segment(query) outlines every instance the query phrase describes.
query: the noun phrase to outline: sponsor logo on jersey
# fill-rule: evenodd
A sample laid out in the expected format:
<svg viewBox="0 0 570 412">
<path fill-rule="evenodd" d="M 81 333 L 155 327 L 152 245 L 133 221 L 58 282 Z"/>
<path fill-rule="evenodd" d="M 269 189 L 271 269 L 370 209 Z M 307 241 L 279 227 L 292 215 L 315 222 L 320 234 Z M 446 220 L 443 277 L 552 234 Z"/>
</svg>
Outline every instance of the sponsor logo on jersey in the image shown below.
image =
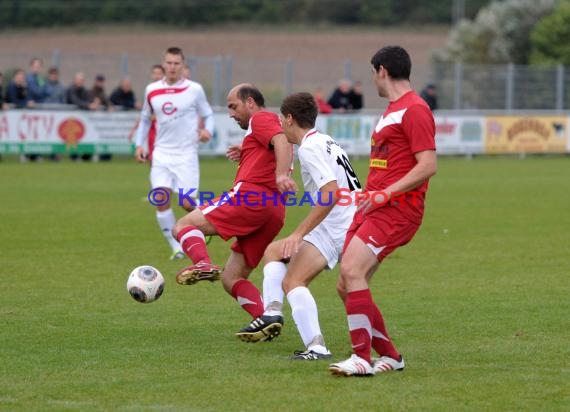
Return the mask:
<svg viewBox="0 0 570 412">
<path fill-rule="evenodd" d="M 387 160 L 385 159 L 371 159 L 370 162 L 370 167 L 372 168 L 376 168 L 387 169 Z"/>
<path fill-rule="evenodd" d="M 177 109 L 172 102 L 166 102 L 162 105 L 161 109 L 163 113 L 167 115 L 171 115 L 175 113 L 177 110 Z"/>
</svg>

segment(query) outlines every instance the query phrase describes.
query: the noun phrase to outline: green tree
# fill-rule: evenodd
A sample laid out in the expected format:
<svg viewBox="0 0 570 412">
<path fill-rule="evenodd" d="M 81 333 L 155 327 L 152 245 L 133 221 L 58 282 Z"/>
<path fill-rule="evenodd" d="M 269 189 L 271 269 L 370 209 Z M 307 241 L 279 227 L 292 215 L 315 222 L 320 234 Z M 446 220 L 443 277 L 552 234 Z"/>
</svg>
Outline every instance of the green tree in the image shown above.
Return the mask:
<svg viewBox="0 0 570 412">
<path fill-rule="evenodd" d="M 530 42 L 530 33 L 537 22 L 543 17 L 552 14 L 557 0 L 507 0 L 505 1 L 496 1 L 479 11 L 474 21 L 463 20 L 451 31 L 447 46 L 436 54 L 436 60 L 445 62 L 458 61 L 469 63 L 507 63 L 526 64 L 529 58 Z"/>
<path fill-rule="evenodd" d="M 530 39 L 531 48 L 529 60 L 531 64 L 544 65 L 555 65 L 557 64 L 570 65 L 570 2 L 566 1 L 559 5 L 554 12 L 554 13 L 541 19 L 532 32 Z"/>
</svg>

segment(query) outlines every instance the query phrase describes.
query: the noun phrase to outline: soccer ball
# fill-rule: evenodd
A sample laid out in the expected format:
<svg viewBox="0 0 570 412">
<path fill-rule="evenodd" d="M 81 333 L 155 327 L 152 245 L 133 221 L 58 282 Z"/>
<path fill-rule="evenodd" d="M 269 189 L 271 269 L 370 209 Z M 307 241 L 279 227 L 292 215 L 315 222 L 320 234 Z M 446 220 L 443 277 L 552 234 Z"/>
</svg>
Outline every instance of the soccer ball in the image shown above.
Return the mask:
<svg viewBox="0 0 570 412">
<path fill-rule="evenodd" d="M 127 289 L 132 298 L 141 303 L 149 303 L 158 299 L 163 293 L 165 283 L 163 275 L 156 268 L 146 265 L 137 267 L 130 273 L 127 283 Z"/>
</svg>

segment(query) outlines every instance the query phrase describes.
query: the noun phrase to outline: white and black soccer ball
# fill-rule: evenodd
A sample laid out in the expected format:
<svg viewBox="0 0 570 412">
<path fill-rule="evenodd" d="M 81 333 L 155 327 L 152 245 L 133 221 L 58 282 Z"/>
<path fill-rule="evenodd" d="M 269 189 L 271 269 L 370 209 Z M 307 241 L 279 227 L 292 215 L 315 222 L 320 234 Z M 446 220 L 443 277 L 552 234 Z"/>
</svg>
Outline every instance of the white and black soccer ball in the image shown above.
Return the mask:
<svg viewBox="0 0 570 412">
<path fill-rule="evenodd" d="M 130 273 L 127 283 L 127 289 L 132 298 L 141 303 L 149 303 L 158 299 L 163 293 L 165 283 L 163 275 L 156 268 L 146 265 L 137 267 Z"/>
</svg>

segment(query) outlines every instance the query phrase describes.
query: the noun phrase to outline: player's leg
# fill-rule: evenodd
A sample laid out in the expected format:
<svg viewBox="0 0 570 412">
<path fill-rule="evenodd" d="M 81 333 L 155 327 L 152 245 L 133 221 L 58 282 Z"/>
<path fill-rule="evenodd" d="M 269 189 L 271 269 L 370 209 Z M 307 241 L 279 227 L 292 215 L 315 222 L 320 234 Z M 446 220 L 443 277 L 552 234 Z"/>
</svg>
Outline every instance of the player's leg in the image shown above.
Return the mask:
<svg viewBox="0 0 570 412">
<path fill-rule="evenodd" d="M 354 354 L 347 360 L 330 364 L 329 369 L 332 373 L 346 376 L 359 375 L 373 375 L 374 371 L 371 356 L 372 325 L 374 317 L 374 305 L 366 279 L 367 273 L 375 270 L 378 264 L 376 257 L 372 251 L 356 236 L 352 236 L 343 254 L 340 271 L 340 275 L 346 297 L 344 302 L 347 315 L 350 337 Z"/>
<path fill-rule="evenodd" d="M 197 198 L 199 193 L 199 183 L 200 179 L 199 160 L 197 152 L 186 155 L 186 161 L 171 166 L 171 170 L 175 177 L 175 190 L 178 195 L 179 205 L 188 212 L 190 212 L 194 210 L 198 204 Z"/>
<path fill-rule="evenodd" d="M 176 279 L 177 283 L 187 285 L 191 285 L 203 280 L 215 281 L 219 279 L 221 269 L 212 263 L 207 248 L 205 241 L 205 235 L 217 235 L 216 227 L 206 219 L 201 209 L 196 209 L 178 220 L 174 226 L 173 230 L 173 234 L 180 243 L 184 252 L 191 259 L 194 264 L 184 268 L 178 272 Z"/>
<path fill-rule="evenodd" d="M 264 265 L 263 270 L 263 300 L 265 307 L 265 314 L 270 316 L 283 315 L 282 310 L 284 298 L 283 285 L 282 287 L 283 280 L 287 271 L 287 266 L 286 261 L 282 259 L 282 239 L 271 243 L 265 250 L 263 258 Z"/>
<path fill-rule="evenodd" d="M 160 229 L 165 239 L 168 243 L 172 251 L 171 259 L 178 259 L 183 257 L 182 250 L 178 242 L 172 235 L 172 229 L 177 221 L 171 206 L 172 188 L 173 177 L 167 167 L 155 162 L 152 166 L 150 175 L 151 185 L 153 189 L 152 198 L 153 204 L 156 205 L 156 218 Z"/>
<path fill-rule="evenodd" d="M 328 262 L 319 249 L 313 244 L 307 241 L 303 241 L 297 253 L 292 256 L 283 284 L 283 289 L 286 294 L 292 311 L 292 315 L 306 350 L 302 351 L 296 351 L 291 359 L 304 360 L 311 360 L 326 359 L 332 356 L 327 348 L 320 327 L 316 302 L 308 287 L 311 281 L 323 270 L 328 266 Z"/>
<path fill-rule="evenodd" d="M 235 336 L 246 342 L 253 342 L 270 340 L 279 335 L 282 327 L 284 323 L 282 315 L 267 316 L 263 314 L 264 310 L 263 301 L 260 293 L 254 284 L 244 279 L 240 281 L 240 287 L 245 289 L 247 284 L 250 297 L 247 299 L 260 304 L 253 310 L 247 310 L 255 318 L 250 324 L 240 330 Z M 249 235 L 242 237 L 238 237 L 238 241 L 232 246 L 232 250 L 242 254 L 247 267 L 252 268 L 256 267 L 261 260 L 267 248 L 281 229 L 283 225 L 283 209 L 275 213 L 274 217 L 268 220 L 255 232 Z M 236 296 L 236 285 L 232 290 L 232 295 Z"/>
<path fill-rule="evenodd" d="M 250 324 L 236 333 L 236 337 L 245 342 L 254 342 L 270 340 L 277 336 L 281 330 L 283 322 L 282 317 L 272 317 L 268 318 L 263 316 L 263 303 L 260 292 L 254 284 L 247 279 L 253 269 L 247 263 L 244 255 L 233 250 L 222 273 L 222 282 L 226 291 L 239 303 L 242 308 L 251 315 L 253 319 Z"/>
<path fill-rule="evenodd" d="M 390 338 L 382 315 L 378 307 L 373 300 L 367 284 L 381 261 L 394 250 L 410 241 L 420 225 L 410 221 L 399 213 L 381 211 L 369 217 L 356 228 L 351 227 L 347 236 L 346 248 L 342 259 L 340 279 L 338 289 L 344 298 L 351 340 L 355 355 L 346 361 L 331 365 L 330 370 L 334 373 L 349 375 L 358 374 L 351 369 L 357 360 L 361 367 L 365 363 L 371 363 L 371 347 L 382 356 L 374 362 L 373 372 L 384 372 L 390 370 L 401 370 L 405 367 L 403 360 Z"/>
</svg>

